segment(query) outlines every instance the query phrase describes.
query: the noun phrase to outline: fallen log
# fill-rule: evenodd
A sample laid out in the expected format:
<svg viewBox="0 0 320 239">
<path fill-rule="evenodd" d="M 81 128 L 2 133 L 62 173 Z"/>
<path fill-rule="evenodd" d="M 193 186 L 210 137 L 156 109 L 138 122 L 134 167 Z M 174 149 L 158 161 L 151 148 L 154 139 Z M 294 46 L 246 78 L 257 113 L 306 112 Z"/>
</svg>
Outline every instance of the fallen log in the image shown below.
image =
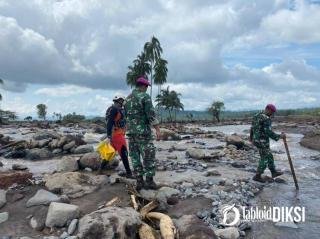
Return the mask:
<svg viewBox="0 0 320 239">
<path fill-rule="evenodd" d="M 163 239 L 175 239 L 176 229 L 171 218 L 169 216 L 162 213 L 154 212 L 149 212 L 146 216 L 147 218 L 152 219 L 156 219 L 160 221 L 160 229 L 161 235 Z"/>
<path fill-rule="evenodd" d="M 156 239 L 155 235 L 154 237 L 152 226 L 151 228 L 148 224 L 145 223 L 142 223 L 142 224 L 139 229 L 139 235 L 140 239 Z"/>
<path fill-rule="evenodd" d="M 5 149 L 10 147 L 15 146 L 21 143 L 25 143 L 27 141 L 21 140 L 19 141 L 15 141 L 1 147 L 0 146 L 0 150 Z"/>
<path fill-rule="evenodd" d="M 136 201 L 135 195 L 131 194 L 130 197 L 133 208 L 137 211 L 139 207 Z"/>
<path fill-rule="evenodd" d="M 141 214 L 144 219 L 148 213 L 154 209 L 158 207 L 159 203 L 156 201 L 154 200 L 152 201 L 146 205 L 140 210 L 140 214 Z"/>
<path fill-rule="evenodd" d="M 110 200 L 110 201 L 105 204 L 105 207 L 110 207 L 115 205 L 120 202 L 120 199 L 118 197 L 114 197 L 114 198 Z"/>
</svg>

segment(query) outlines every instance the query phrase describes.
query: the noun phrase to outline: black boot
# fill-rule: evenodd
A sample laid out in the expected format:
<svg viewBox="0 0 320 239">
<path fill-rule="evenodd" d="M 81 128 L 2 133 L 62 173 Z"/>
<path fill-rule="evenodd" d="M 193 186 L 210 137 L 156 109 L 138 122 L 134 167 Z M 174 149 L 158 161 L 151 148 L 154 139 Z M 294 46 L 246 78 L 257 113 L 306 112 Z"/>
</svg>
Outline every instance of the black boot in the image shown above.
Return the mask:
<svg viewBox="0 0 320 239">
<path fill-rule="evenodd" d="M 144 186 L 145 188 L 145 183 L 143 177 L 141 176 L 137 176 L 136 189 L 138 191 L 140 191 Z"/>
<path fill-rule="evenodd" d="M 154 182 L 153 177 L 148 177 L 147 175 L 146 179 L 146 183 L 145 187 L 146 189 L 150 189 L 154 190 L 158 189 L 158 187 L 156 183 Z"/>
<path fill-rule="evenodd" d="M 255 176 L 252 178 L 253 180 L 258 182 L 265 183 L 265 180 L 261 177 L 261 173 L 259 173 L 257 172 Z"/>
<path fill-rule="evenodd" d="M 272 178 L 274 178 L 279 176 L 283 174 L 283 172 L 275 170 L 271 170 Z"/>
</svg>

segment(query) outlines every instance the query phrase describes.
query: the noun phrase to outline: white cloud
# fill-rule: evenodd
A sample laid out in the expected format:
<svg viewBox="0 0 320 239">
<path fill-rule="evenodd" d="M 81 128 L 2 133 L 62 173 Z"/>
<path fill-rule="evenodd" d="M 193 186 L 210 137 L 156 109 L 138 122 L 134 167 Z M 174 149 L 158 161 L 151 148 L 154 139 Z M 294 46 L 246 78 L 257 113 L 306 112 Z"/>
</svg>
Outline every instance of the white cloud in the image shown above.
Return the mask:
<svg viewBox="0 0 320 239">
<path fill-rule="evenodd" d="M 91 89 L 86 87 L 82 87 L 73 85 L 64 85 L 62 86 L 57 87 L 43 88 L 39 89 L 34 93 L 40 95 L 38 94 L 46 95 L 52 97 L 69 97 L 75 95 L 91 92 L 93 90 Z"/>
</svg>

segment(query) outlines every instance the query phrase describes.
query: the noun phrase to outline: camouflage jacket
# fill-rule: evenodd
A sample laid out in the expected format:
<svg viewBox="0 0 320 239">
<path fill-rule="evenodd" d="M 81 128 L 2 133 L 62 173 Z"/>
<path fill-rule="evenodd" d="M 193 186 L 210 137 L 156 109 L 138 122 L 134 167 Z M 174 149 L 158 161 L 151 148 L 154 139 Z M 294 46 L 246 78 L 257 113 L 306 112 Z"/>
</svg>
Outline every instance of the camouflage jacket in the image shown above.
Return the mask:
<svg viewBox="0 0 320 239">
<path fill-rule="evenodd" d="M 142 92 L 138 89 L 134 89 L 130 95 L 126 99 L 124 105 L 125 112 L 127 125 L 127 136 L 134 136 L 151 137 L 151 126 L 156 125 L 159 123 L 156 117 L 155 111 L 152 102 L 151 98 L 146 92 Z"/>
<path fill-rule="evenodd" d="M 251 129 L 250 135 L 251 139 L 255 146 L 259 148 L 265 147 L 269 147 L 270 143 L 269 138 L 270 138 L 277 141 L 280 139 L 280 135 L 273 132 L 272 129 L 272 124 L 271 119 L 270 117 L 266 115 L 264 111 L 262 111 L 254 116 Z"/>
</svg>

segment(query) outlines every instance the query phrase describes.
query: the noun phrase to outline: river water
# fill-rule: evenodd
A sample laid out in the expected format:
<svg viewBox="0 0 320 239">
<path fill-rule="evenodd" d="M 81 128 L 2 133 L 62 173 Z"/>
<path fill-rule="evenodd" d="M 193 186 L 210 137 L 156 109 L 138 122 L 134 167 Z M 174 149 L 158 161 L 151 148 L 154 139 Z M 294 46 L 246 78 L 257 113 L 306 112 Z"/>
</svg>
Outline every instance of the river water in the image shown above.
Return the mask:
<svg viewBox="0 0 320 239">
<path fill-rule="evenodd" d="M 260 208 L 267 206 L 287 207 L 296 206 L 305 207 L 305 222 L 293 224 L 299 228 L 293 228 L 289 227 L 277 226 L 272 222 L 253 222 L 251 231 L 247 234 L 246 238 L 255 239 L 301 239 L 305 238 L 312 239 L 320 239 L 320 192 L 319 188 L 320 176 L 320 161 L 311 160 L 311 156 L 318 156 L 319 152 L 302 147 L 299 143 L 303 135 L 299 134 L 287 134 L 287 139 L 290 151 L 299 185 L 300 190 L 296 192 L 284 146 L 281 140 L 277 142 L 271 141 L 271 149 L 277 153 L 274 153 L 276 166 L 286 173 L 281 178 L 285 179 L 288 184 L 274 183 L 269 183 L 255 199 L 251 202 L 254 207 L 257 206 Z M 203 129 L 214 131 L 220 131 L 229 134 L 235 133 L 240 134 L 246 134 L 251 125 L 231 125 L 229 126 L 208 127 Z M 269 174 L 268 169 L 264 174 Z"/>
</svg>

